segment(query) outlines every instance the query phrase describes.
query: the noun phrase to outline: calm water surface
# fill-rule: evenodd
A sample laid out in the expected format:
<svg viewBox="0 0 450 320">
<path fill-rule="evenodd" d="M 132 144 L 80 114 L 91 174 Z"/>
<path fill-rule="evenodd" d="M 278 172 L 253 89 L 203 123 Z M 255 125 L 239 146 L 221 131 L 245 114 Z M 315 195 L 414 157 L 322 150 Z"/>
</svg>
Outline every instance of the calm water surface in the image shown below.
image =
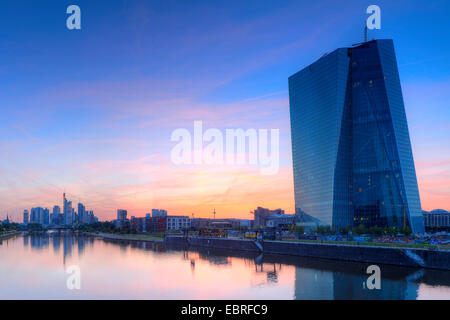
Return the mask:
<svg viewBox="0 0 450 320">
<path fill-rule="evenodd" d="M 450 272 L 381 266 L 381 290 L 369 290 L 364 286 L 368 276 L 365 272 L 368 264 L 364 264 L 283 256 L 260 256 L 248 253 L 211 250 L 188 251 L 174 248 L 165 248 L 161 245 L 141 242 L 113 242 L 65 233 L 52 233 L 44 235 L 20 236 L 0 242 L 0 299 L 435 299 L 450 299 Z M 79 265 L 81 272 L 81 290 L 68 290 L 66 284 L 68 277 L 66 270 L 71 265 Z"/>
</svg>

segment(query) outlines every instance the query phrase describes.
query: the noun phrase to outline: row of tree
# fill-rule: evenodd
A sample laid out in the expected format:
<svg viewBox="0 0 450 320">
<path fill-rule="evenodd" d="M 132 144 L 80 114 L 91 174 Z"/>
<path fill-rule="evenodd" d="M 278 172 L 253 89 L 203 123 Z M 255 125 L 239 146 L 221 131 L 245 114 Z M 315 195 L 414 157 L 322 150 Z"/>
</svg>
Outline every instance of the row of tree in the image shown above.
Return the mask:
<svg viewBox="0 0 450 320">
<path fill-rule="evenodd" d="M 346 235 L 350 234 L 357 235 L 362 235 L 364 234 L 381 236 L 382 235 L 391 235 L 402 234 L 408 236 L 412 233 L 412 229 L 408 226 L 398 229 L 395 227 L 380 227 L 376 226 L 368 227 L 362 224 L 361 224 L 356 227 L 351 228 L 349 226 L 337 229 L 338 228 L 327 226 L 318 226 L 314 232 L 315 234 L 322 235 L 333 235 L 337 234 Z"/>
<path fill-rule="evenodd" d="M 80 231 L 87 232 L 91 232 L 96 233 L 94 232 L 109 233 L 130 233 L 130 230 L 121 230 L 117 228 L 113 222 L 96 222 L 92 224 L 82 224 L 77 226 L 76 229 Z"/>
<path fill-rule="evenodd" d="M 0 233 L 10 232 L 19 230 L 20 226 L 18 223 L 2 223 L 4 224 L 0 224 Z"/>
</svg>

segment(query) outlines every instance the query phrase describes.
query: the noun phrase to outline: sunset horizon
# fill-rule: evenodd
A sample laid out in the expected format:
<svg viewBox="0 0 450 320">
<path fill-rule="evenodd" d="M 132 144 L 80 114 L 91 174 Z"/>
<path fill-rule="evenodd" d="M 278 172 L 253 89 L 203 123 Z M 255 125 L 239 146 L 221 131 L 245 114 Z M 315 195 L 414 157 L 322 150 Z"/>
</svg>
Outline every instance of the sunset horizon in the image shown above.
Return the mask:
<svg viewBox="0 0 450 320">
<path fill-rule="evenodd" d="M 4 124 L 1 129 L 1 168 L 0 219 L 9 215 L 14 221 L 21 221 L 23 210 L 38 206 L 51 208 L 62 203 L 62 192 L 75 204 L 81 202 L 102 220 L 114 219 L 116 209 L 127 209 L 130 215 L 143 216 L 153 208 L 162 208 L 173 214 L 210 218 L 215 208 L 219 218 L 251 218 L 250 212 L 259 206 L 273 209 L 280 208 L 289 213 L 295 213 L 287 78 L 336 47 L 344 47 L 363 41 L 363 17 L 352 13 L 366 10 L 360 3 L 298 5 L 291 1 L 279 6 L 267 3 L 253 13 L 241 14 L 241 6 L 204 6 L 192 4 L 188 16 L 183 14 L 186 5 L 169 6 L 138 2 L 128 4 L 112 3 L 105 8 L 97 3 L 85 3 L 84 29 L 74 32 L 54 27 L 60 22 L 59 5 L 43 11 L 38 5 L 22 6 L 10 3 L 2 13 L 2 22 L 13 32 L 3 40 L 6 50 L 17 50 L 0 72 L 8 82 L 3 83 Z M 368 39 L 392 38 L 395 44 L 422 208 L 423 210 L 450 209 L 450 159 L 447 102 L 450 98 L 450 79 L 444 69 L 449 63 L 445 56 L 434 50 L 434 42 L 441 36 L 434 31 L 434 7 L 424 2 L 421 11 L 412 9 L 405 14 L 401 4 L 384 3 L 387 13 L 381 30 L 369 30 Z M 279 172 L 273 175 L 261 175 L 258 165 L 175 165 L 170 158 L 175 143 L 170 140 L 174 130 L 184 128 L 192 132 L 194 121 L 203 121 L 204 129 L 280 129 L 280 155 Z M 410 21 L 423 24 L 423 28 L 412 35 Z M 20 23 L 10 17 L 19 12 L 23 18 Z M 25 30 L 35 24 L 33 36 Z M 102 32 L 101 40 L 95 35 Z"/>
</svg>

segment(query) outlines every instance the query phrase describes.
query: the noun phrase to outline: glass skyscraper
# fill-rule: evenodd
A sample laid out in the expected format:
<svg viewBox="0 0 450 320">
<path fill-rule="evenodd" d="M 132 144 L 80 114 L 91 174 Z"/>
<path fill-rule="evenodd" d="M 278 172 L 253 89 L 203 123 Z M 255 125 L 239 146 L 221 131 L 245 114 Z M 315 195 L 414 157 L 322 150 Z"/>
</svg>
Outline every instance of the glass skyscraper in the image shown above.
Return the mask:
<svg viewBox="0 0 450 320">
<path fill-rule="evenodd" d="M 289 94 L 296 211 L 321 221 L 321 223 L 338 227 L 364 225 L 369 226 L 394 226 L 398 228 L 409 225 L 414 233 L 424 232 L 424 228 L 418 189 L 397 64 L 392 40 L 374 40 L 349 48 L 340 48 L 326 55 L 289 78 Z"/>
</svg>

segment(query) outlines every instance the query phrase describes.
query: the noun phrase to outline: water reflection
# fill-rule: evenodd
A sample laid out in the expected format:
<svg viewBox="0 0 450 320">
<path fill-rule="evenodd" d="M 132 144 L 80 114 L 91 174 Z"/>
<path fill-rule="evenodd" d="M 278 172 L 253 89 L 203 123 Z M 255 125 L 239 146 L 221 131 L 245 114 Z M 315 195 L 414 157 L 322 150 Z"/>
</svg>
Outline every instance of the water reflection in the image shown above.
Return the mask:
<svg viewBox="0 0 450 320">
<path fill-rule="evenodd" d="M 200 248 L 187 250 L 182 247 L 166 247 L 160 243 L 133 241 L 104 240 L 81 236 L 65 231 L 38 235 L 26 235 L 3 241 L 0 246 L 0 299 L 97 299 L 101 298 L 124 299 L 310 299 L 424 299 L 431 298 L 450 299 L 450 272 L 426 270 L 388 266 L 381 266 L 381 290 L 369 290 L 365 284 L 368 277 L 365 264 L 296 257 Z M 80 266 L 82 274 L 82 290 L 68 290 L 65 285 L 67 279 L 66 268 L 74 264 Z"/>
</svg>

